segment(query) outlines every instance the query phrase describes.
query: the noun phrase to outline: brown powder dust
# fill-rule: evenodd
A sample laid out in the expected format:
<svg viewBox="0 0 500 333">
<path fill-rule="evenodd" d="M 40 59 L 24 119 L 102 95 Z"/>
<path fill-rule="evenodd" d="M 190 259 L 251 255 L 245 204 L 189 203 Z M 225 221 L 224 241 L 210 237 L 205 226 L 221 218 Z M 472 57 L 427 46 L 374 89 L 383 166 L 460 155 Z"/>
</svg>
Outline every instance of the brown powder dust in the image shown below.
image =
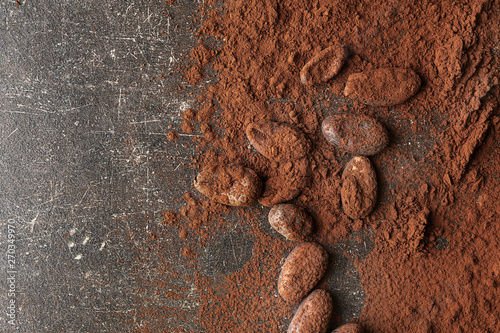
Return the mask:
<svg viewBox="0 0 500 333">
<path fill-rule="evenodd" d="M 199 83 L 209 66 L 217 76 L 217 82 L 204 86 L 195 109 L 184 114 L 183 132 L 194 131 L 192 123 L 199 122 L 203 136 L 194 140 L 200 151 L 193 166 L 199 168 L 236 163 L 254 170 L 265 183 L 263 205 L 273 205 L 279 199 L 291 200 L 313 217 L 317 226 L 316 240 L 328 249 L 336 242 L 347 238 L 353 230 L 372 230 L 374 249 L 366 258 L 355 259 L 366 296 L 363 310 L 357 321 L 369 332 L 496 332 L 499 326 L 500 291 L 500 208 L 494 203 L 499 194 L 500 151 L 498 147 L 500 124 L 498 112 L 499 88 L 500 2 L 496 0 L 444 1 L 383 1 L 230 0 L 219 3 L 209 2 L 201 5 L 202 25 L 198 32 L 200 44 L 191 52 L 185 78 L 189 84 Z M 181 215 L 188 239 L 198 237 L 201 247 L 210 244 L 210 237 L 225 229 L 225 214 L 237 213 L 255 241 L 251 257 L 242 269 L 215 281 L 199 274 L 194 281 L 200 294 L 199 319 L 204 332 L 284 332 L 294 310 L 276 295 L 276 284 L 281 261 L 294 244 L 262 231 L 255 221 L 267 212 L 259 205 L 249 208 L 229 208 L 203 198 L 199 200 L 186 196 L 187 206 Z M 337 114 L 367 115 L 376 118 L 389 130 L 389 146 L 370 159 L 376 170 L 379 189 L 377 206 L 371 215 L 355 222 L 343 213 L 340 197 L 341 173 L 350 156 L 337 150 L 322 136 L 320 123 L 325 117 Z M 422 85 L 414 96 L 400 104 L 391 107 L 370 105 L 343 95 L 348 76 L 362 72 L 367 73 L 380 68 L 406 68 L 418 74 Z M 251 123 L 282 122 L 300 130 L 310 143 L 310 151 L 300 159 L 277 160 L 261 155 L 249 145 L 246 131 Z M 345 45 L 351 53 L 337 76 L 319 85 L 303 85 L 299 73 L 309 60 L 332 45 Z M 352 318 L 336 318 L 330 324 L 331 329 Z M 221 44 L 216 47 L 207 41 L 216 38 Z M 165 217 L 169 224 L 175 220 L 170 212 Z M 196 265 L 195 254 L 186 253 Z"/>
</svg>

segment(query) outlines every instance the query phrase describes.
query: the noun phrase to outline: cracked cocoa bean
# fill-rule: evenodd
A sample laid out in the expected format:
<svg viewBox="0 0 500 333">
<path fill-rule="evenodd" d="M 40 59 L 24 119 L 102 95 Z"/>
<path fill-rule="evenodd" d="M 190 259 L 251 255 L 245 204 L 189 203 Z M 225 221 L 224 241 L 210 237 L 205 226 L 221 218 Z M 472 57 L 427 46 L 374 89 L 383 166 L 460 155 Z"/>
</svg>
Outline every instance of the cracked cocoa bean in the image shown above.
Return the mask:
<svg viewBox="0 0 500 333">
<path fill-rule="evenodd" d="M 220 165 L 202 170 L 195 178 L 194 185 L 199 192 L 215 201 L 226 205 L 235 206 L 249 206 L 253 204 L 261 193 L 262 187 L 262 182 L 256 173 L 252 170 L 239 165 L 231 164 L 227 166 Z"/>
</svg>

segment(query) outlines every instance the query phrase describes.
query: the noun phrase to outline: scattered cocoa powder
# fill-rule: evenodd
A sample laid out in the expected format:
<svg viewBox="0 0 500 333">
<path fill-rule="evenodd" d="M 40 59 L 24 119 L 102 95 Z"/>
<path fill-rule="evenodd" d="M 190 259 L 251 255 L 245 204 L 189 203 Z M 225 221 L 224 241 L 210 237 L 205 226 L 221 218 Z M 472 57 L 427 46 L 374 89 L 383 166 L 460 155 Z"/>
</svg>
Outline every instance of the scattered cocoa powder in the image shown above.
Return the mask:
<svg viewBox="0 0 500 333">
<path fill-rule="evenodd" d="M 185 71 L 185 76 L 186 82 L 192 85 L 194 85 L 198 83 L 203 79 L 204 75 L 203 68 L 199 65 L 195 65 L 190 67 Z"/>
<path fill-rule="evenodd" d="M 311 172 L 309 158 L 303 158 L 298 160 L 290 160 L 279 163 L 273 163 L 272 165 L 275 171 L 269 175 L 265 183 L 263 192 L 258 200 L 260 204 L 269 207 L 284 202 L 289 201 L 297 197 L 305 187 L 309 185 L 311 181 Z"/>
<path fill-rule="evenodd" d="M 202 168 L 225 163 L 238 163 L 252 169 L 270 185 L 271 196 L 296 197 L 295 203 L 311 213 L 317 225 L 317 241 L 329 249 L 333 243 L 347 238 L 353 230 L 371 229 L 375 248 L 367 257 L 355 259 L 366 295 L 364 307 L 358 320 L 370 332 L 495 332 L 499 325 L 497 310 L 500 306 L 500 244 L 499 209 L 494 200 L 500 193 L 497 174 L 500 169 L 498 95 L 500 26 L 500 4 L 498 0 L 444 1 L 374 1 L 273 1 L 252 0 L 202 4 L 203 23 L 198 32 L 199 38 L 214 37 L 222 43 L 208 53 L 202 42 L 192 53 L 185 79 L 190 85 L 202 81 L 204 66 L 212 66 L 218 82 L 205 86 L 198 100 L 196 120 L 206 125 L 196 143 L 200 149 L 193 166 Z M 225 215 L 236 211 L 248 225 L 248 232 L 255 240 L 251 257 L 242 269 L 216 281 L 197 272 L 195 281 L 200 299 L 199 322 L 205 331 L 283 332 L 293 313 L 292 308 L 277 297 L 274 291 L 279 263 L 291 246 L 284 241 L 267 235 L 251 222 L 266 214 L 260 207 L 231 209 L 204 199 L 194 202 L 186 196 L 188 204 L 181 214 L 193 235 L 200 235 L 206 230 L 203 246 L 224 227 Z M 354 224 L 342 211 L 340 199 L 341 175 L 346 158 L 322 137 L 320 123 L 331 112 L 374 116 L 388 127 L 390 145 L 371 159 L 379 177 L 379 201 L 371 216 Z M 401 104 L 389 107 L 368 105 L 342 96 L 349 75 L 388 67 L 411 68 L 422 78 L 422 85 L 418 94 Z M 245 131 L 249 123 L 271 122 L 289 123 L 304 132 L 311 144 L 304 173 L 294 171 L 294 161 L 275 162 L 249 149 Z M 304 86 L 300 80 L 300 71 L 307 61 L 330 45 L 347 45 L 352 54 L 336 77 L 321 86 Z M 295 191 L 277 192 L 297 179 L 301 180 Z M 340 318 L 335 320 L 346 322 L 352 318 Z"/>
<path fill-rule="evenodd" d="M 179 233 L 179 237 L 182 239 L 186 239 L 188 234 L 188 232 L 186 228 L 182 228 L 184 229 L 181 229 Z"/>
<path fill-rule="evenodd" d="M 184 121 L 181 126 L 182 131 L 185 133 L 190 134 L 194 133 L 194 127 L 191 122 L 187 121 Z"/>
<path fill-rule="evenodd" d="M 194 121 L 196 118 L 196 111 L 194 109 L 188 108 L 182 113 L 182 118 L 187 121 Z"/>
<path fill-rule="evenodd" d="M 195 258 L 197 257 L 197 253 L 190 247 L 188 246 L 182 249 L 182 255 L 187 258 Z"/>
<path fill-rule="evenodd" d="M 178 139 L 178 134 L 174 131 L 170 131 L 167 135 L 168 140 L 173 141 L 179 140 Z"/>
<path fill-rule="evenodd" d="M 164 214 L 164 221 L 166 224 L 173 225 L 179 221 L 179 217 L 178 214 L 173 211 L 165 211 Z"/>
</svg>

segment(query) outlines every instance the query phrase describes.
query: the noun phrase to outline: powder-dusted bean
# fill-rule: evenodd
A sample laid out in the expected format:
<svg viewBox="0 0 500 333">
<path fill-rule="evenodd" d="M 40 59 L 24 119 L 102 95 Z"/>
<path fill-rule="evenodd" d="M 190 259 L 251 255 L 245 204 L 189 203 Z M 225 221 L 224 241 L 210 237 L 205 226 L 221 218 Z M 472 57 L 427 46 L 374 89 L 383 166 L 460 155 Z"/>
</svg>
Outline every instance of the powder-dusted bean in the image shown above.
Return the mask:
<svg viewBox="0 0 500 333">
<path fill-rule="evenodd" d="M 303 132 L 288 124 L 275 122 L 268 122 L 264 123 L 250 123 L 247 127 L 246 134 L 252 146 L 261 154 L 273 161 L 295 160 L 305 157 L 310 150 L 310 143 Z"/>
<path fill-rule="evenodd" d="M 363 218 L 369 215 L 375 206 L 377 195 L 377 183 L 375 171 L 369 159 L 365 157 L 358 156 L 351 159 L 346 166 L 342 175 L 342 186 L 341 193 L 342 205 L 345 213 L 350 217 L 354 219 Z"/>
<path fill-rule="evenodd" d="M 334 330 L 332 333 L 363 333 L 363 329 L 362 329 L 361 325 L 360 325 L 356 323 L 350 323 L 343 325 Z"/>
<path fill-rule="evenodd" d="M 322 278 L 326 271 L 328 263 L 328 253 L 323 247 L 316 243 L 312 242 L 303 243 L 295 248 L 288 256 L 284 263 L 278 279 L 278 292 L 285 301 L 296 303 L 305 297 L 316 285 Z"/>
<path fill-rule="evenodd" d="M 214 167 L 207 168 L 201 171 L 196 177 L 194 183 L 195 188 L 201 193 L 215 201 L 224 204 L 232 206 L 248 206 L 252 205 L 260 194 L 262 189 L 262 182 L 256 173 L 252 170 L 239 165 L 232 164 L 227 166 L 218 165 Z"/>
<path fill-rule="evenodd" d="M 326 291 L 321 289 L 317 289 L 310 294 L 299 306 L 288 328 L 287 333 L 325 333 L 327 329 L 333 309 L 332 298 L 330 294 Z"/>
<path fill-rule="evenodd" d="M 316 84 L 328 81 L 339 73 L 348 56 L 348 51 L 346 47 L 342 45 L 334 45 L 323 50 L 310 59 L 301 70 L 300 75 L 301 82 L 306 85 Z"/>
<path fill-rule="evenodd" d="M 347 81 L 344 91 L 344 95 L 353 99 L 357 99 L 366 104 L 377 106 L 392 106 L 402 103 L 411 97 L 420 89 L 421 81 L 420 77 L 411 69 L 393 68 L 383 68 L 379 69 L 367 71 L 350 75 Z"/>
<path fill-rule="evenodd" d="M 322 124 L 322 132 L 325 138 L 340 151 L 355 155 L 369 156 L 376 154 L 382 150 L 387 146 L 389 140 L 387 132 L 383 125 L 373 118 L 368 116 L 362 115 L 339 114 L 325 118 Z"/>
<path fill-rule="evenodd" d="M 304 210 L 292 204 L 280 204 L 273 206 L 269 213 L 268 217 L 270 225 L 278 232 L 286 238 L 293 241 L 305 241 L 310 240 L 313 229 L 313 220 Z"/>
</svg>

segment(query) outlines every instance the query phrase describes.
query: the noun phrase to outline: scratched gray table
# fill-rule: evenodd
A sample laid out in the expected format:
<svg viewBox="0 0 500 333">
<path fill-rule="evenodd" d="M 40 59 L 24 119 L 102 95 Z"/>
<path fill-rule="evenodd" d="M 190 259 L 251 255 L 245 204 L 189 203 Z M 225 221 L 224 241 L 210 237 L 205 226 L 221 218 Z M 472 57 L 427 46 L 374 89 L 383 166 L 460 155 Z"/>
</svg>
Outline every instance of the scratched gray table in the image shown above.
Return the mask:
<svg viewBox="0 0 500 333">
<path fill-rule="evenodd" d="M 20 6 L 10 0 L 0 2 L 0 248 L 2 252 L 0 263 L 0 332 L 130 332 L 145 328 L 152 333 L 180 329 L 202 331 L 197 313 L 197 292 L 186 294 L 183 301 L 155 296 L 158 267 L 164 264 L 165 257 L 150 248 L 150 235 L 161 228 L 161 213 L 169 209 L 180 212 L 182 203 L 176 199 L 190 187 L 194 172 L 188 164 L 195 152 L 188 136 L 181 135 L 178 141 L 167 141 L 166 136 L 169 124 L 180 132 L 180 113 L 194 103 L 193 87 L 186 87 L 183 92 L 168 89 L 182 83 L 177 75 L 167 76 L 179 62 L 182 54 L 197 42 L 188 26 L 198 3 L 194 0 L 182 0 L 167 8 L 162 1 L 77 1 L 21 0 Z M 332 276 L 331 283 L 335 284 L 337 311 L 348 319 L 360 312 L 362 296 L 358 281 L 342 279 L 347 269 L 353 269 L 348 260 L 339 255 L 336 262 L 338 275 Z M 189 320 L 178 321 L 167 312 L 158 317 L 138 316 L 140 308 L 154 308 L 158 304 L 193 312 Z M 231 261 L 233 256 L 224 256 L 224 241 L 206 248 L 214 266 L 226 259 L 233 271 L 244 263 Z M 242 252 L 251 251 L 252 244 L 235 230 L 234 238 Z M 157 241 L 168 247 L 179 247 L 177 234 Z M 187 276 L 195 274 L 171 257 L 171 265 Z M 171 283 L 190 289 L 191 285 L 180 279 Z M 171 187 L 172 179 L 179 179 L 178 186 Z M 209 274 L 225 274 L 220 269 Z"/>
</svg>

